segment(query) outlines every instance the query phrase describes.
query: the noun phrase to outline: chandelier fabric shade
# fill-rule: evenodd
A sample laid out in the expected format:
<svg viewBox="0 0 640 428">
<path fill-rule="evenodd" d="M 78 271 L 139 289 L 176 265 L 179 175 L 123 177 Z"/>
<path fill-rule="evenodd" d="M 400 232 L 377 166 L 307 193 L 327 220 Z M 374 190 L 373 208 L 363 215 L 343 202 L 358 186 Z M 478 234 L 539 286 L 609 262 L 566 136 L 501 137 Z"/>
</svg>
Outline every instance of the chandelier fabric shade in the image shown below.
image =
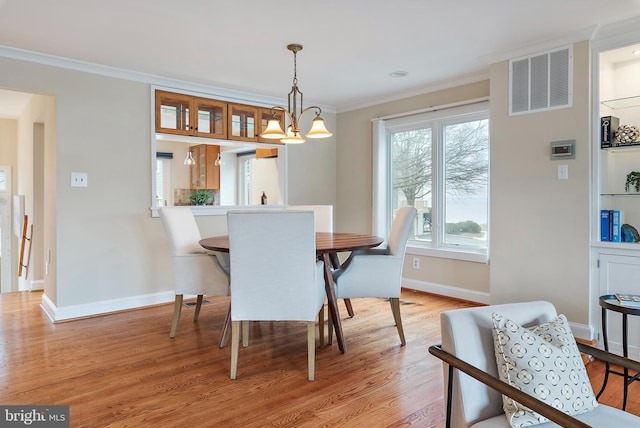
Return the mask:
<svg viewBox="0 0 640 428">
<path fill-rule="evenodd" d="M 287 133 L 284 138 L 283 137 L 280 141 L 286 144 L 300 144 L 305 142 L 305 141 L 299 134 L 295 134 L 292 130 L 292 128 L 290 125 L 287 129 Z"/>
<path fill-rule="evenodd" d="M 320 115 L 322 111 L 320 107 L 316 106 L 311 106 L 304 109 L 303 102 L 303 95 L 297 85 L 297 68 L 296 66 L 297 52 L 304 48 L 299 44 L 289 44 L 286 48 L 294 53 L 294 75 L 292 88 L 288 95 L 288 108 L 281 106 L 275 106 L 271 108 L 272 119 L 268 120 L 267 126 L 264 132 L 259 135 L 263 138 L 270 139 L 280 139 L 281 142 L 288 144 L 295 144 L 304 143 L 305 141 L 300 134 L 299 124 L 302 117 L 308 110 L 315 110 L 316 117 L 313 120 L 311 130 L 304 136 L 308 138 L 327 138 L 333 135 L 325 126 L 324 121 Z M 286 133 L 283 131 L 275 114 L 278 110 L 282 112 L 288 117 L 290 124 Z"/>
<path fill-rule="evenodd" d="M 259 135 L 263 138 L 272 139 L 281 139 L 286 137 L 286 135 L 283 131 L 280 126 L 280 122 L 277 118 L 273 118 L 268 120 L 267 126 L 262 134 Z"/>
<path fill-rule="evenodd" d="M 304 137 L 311 138 L 326 138 L 334 135 L 326 129 L 325 124 L 323 119 L 317 115 L 317 117 L 313 119 L 311 128 L 309 132 Z"/>
</svg>

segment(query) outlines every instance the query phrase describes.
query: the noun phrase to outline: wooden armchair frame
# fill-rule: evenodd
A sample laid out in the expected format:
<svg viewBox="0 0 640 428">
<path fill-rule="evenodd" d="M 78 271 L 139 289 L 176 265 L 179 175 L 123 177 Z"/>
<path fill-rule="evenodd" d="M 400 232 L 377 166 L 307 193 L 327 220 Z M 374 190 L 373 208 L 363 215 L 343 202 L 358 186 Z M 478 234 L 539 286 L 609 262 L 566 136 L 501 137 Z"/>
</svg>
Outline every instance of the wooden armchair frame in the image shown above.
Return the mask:
<svg viewBox="0 0 640 428">
<path fill-rule="evenodd" d="M 447 404 L 446 409 L 446 427 L 451 428 L 451 400 L 453 389 L 452 380 L 455 368 L 470 376 L 491 388 L 513 399 L 565 428 L 586 428 L 590 426 L 547 404 L 515 388 L 496 377 L 466 362 L 443 350 L 440 345 L 429 346 L 429 352 L 444 362 L 448 364 Z M 640 373 L 640 362 L 616 355 L 582 343 L 577 343 L 578 348 L 582 352 L 606 363 L 617 365 Z"/>
</svg>

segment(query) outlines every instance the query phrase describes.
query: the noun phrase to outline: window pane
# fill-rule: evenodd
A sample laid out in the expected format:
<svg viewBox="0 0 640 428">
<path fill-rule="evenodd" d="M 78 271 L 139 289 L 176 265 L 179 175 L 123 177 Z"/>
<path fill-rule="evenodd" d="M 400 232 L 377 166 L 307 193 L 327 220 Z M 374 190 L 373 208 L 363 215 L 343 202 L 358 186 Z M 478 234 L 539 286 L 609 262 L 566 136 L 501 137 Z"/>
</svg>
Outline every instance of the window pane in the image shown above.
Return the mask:
<svg viewBox="0 0 640 428">
<path fill-rule="evenodd" d="M 418 211 L 414 232 L 408 239 L 431 241 L 432 178 L 432 128 L 422 128 L 391 133 L 392 171 L 391 177 L 392 183 L 391 206 L 392 210 L 391 222 L 394 218 L 398 208 L 405 206 L 415 206 Z"/>
<path fill-rule="evenodd" d="M 240 193 L 238 199 L 240 205 L 251 205 L 252 181 L 252 174 L 251 167 L 252 165 L 251 158 L 245 157 L 238 157 L 240 185 L 238 187 Z"/>
<path fill-rule="evenodd" d="M 156 198 L 158 207 L 173 205 L 173 198 L 171 194 L 171 164 L 170 159 L 166 159 L 156 158 Z"/>
<path fill-rule="evenodd" d="M 448 125 L 443 127 L 444 145 L 444 162 L 445 170 L 444 197 L 445 201 L 444 214 L 445 222 L 444 243 L 449 245 L 484 248 L 487 246 L 488 178 L 489 144 L 488 119 L 473 121 Z"/>
<path fill-rule="evenodd" d="M 158 206 L 164 206 L 165 197 L 164 192 L 164 178 L 163 163 L 161 159 L 156 159 L 156 197 Z"/>
</svg>

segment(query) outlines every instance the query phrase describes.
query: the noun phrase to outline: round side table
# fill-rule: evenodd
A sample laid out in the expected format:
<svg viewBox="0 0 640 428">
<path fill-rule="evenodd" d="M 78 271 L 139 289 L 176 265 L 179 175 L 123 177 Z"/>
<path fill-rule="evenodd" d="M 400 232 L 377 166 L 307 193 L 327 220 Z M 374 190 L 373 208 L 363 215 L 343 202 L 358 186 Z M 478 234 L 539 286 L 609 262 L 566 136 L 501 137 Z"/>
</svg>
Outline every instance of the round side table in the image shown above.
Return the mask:
<svg viewBox="0 0 640 428">
<path fill-rule="evenodd" d="M 609 352 L 607 330 L 607 310 L 617 312 L 622 314 L 622 323 L 623 329 L 622 333 L 623 347 L 623 356 L 628 358 L 628 324 L 627 315 L 633 315 L 640 316 L 640 305 L 627 305 L 619 302 L 614 294 L 604 295 L 599 297 L 599 303 L 602 313 L 602 327 L 604 350 Z M 598 399 L 605 389 L 608 381 L 609 373 L 624 377 L 624 390 L 622 410 L 626 409 L 627 398 L 628 394 L 628 387 L 630 383 L 638 379 L 640 373 L 631 376 L 628 369 L 625 367 L 622 373 L 611 369 L 610 363 L 606 362 L 606 369 L 603 384 L 595 399 Z"/>
</svg>

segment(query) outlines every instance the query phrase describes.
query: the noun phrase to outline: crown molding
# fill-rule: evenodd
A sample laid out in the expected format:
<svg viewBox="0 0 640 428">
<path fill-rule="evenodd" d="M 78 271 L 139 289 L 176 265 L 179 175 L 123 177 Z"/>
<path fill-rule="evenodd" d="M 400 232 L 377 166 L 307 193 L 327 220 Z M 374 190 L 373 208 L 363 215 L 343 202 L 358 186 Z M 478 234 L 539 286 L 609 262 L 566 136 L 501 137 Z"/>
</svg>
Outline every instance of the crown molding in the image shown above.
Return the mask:
<svg viewBox="0 0 640 428">
<path fill-rule="evenodd" d="M 6 46 L 0 44 L 0 57 L 35 63 L 55 67 L 147 84 L 181 92 L 187 92 L 221 99 L 227 101 L 260 105 L 267 107 L 286 103 L 286 99 L 248 92 L 230 89 L 217 86 L 205 85 L 132 70 L 83 61 Z M 336 113 L 335 107 L 319 105 L 323 111 L 330 113 Z"/>
<path fill-rule="evenodd" d="M 409 98 L 411 97 L 423 95 L 464 85 L 478 82 L 489 79 L 489 72 L 484 72 L 462 77 L 453 80 L 449 80 L 435 84 L 409 91 L 396 93 L 392 96 L 386 97 L 374 98 L 358 103 L 342 106 L 337 108 L 337 113 L 341 113 L 391 102 Z"/>
<path fill-rule="evenodd" d="M 598 26 L 590 26 L 579 30 L 572 32 L 561 37 L 538 42 L 515 50 L 493 53 L 479 57 L 488 65 L 507 60 L 531 55 L 539 52 L 543 52 L 563 46 L 568 45 L 587 40 L 591 40 Z"/>
<path fill-rule="evenodd" d="M 638 41 L 640 38 L 640 15 L 622 21 L 598 27 L 594 33 L 592 47 L 597 50 L 607 50 L 613 48 L 618 48 Z"/>
</svg>

